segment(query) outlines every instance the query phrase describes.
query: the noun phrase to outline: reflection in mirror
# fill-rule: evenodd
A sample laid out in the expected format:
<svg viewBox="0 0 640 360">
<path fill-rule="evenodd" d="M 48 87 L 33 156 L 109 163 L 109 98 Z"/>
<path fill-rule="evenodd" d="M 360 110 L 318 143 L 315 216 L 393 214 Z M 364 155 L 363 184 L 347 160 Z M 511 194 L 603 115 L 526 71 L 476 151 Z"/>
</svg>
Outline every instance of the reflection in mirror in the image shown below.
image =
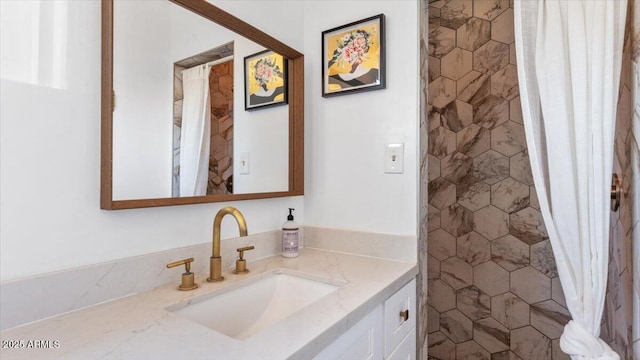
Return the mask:
<svg viewBox="0 0 640 360">
<path fill-rule="evenodd" d="M 199 15 L 168 1 L 120 0 L 114 2 L 113 29 L 113 88 L 115 103 L 113 114 L 113 200 L 145 199 L 290 191 L 289 126 L 289 105 L 267 108 L 249 112 L 244 110 L 244 86 L 243 57 L 265 50 L 263 46 L 222 27 Z"/>
</svg>

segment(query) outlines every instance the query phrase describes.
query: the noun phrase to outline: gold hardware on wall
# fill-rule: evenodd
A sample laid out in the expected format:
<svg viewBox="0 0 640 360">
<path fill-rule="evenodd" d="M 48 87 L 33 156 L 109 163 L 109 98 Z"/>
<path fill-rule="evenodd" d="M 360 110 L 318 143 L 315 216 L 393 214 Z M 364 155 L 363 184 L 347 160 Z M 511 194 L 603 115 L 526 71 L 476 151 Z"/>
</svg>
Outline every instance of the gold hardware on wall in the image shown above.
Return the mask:
<svg viewBox="0 0 640 360">
<path fill-rule="evenodd" d="M 193 257 L 192 258 L 185 259 L 167 264 L 167 268 L 171 268 L 182 265 L 185 265 L 185 273 L 182 274 L 182 282 L 180 286 L 179 284 L 178 290 L 184 291 L 196 289 L 199 286 L 195 282 L 194 274 L 190 272 L 190 263 L 194 261 Z"/>
<path fill-rule="evenodd" d="M 618 176 L 615 172 L 612 176 L 611 195 L 611 211 L 616 211 L 619 209 L 621 196 L 621 186 L 620 181 Z"/>
<path fill-rule="evenodd" d="M 239 259 L 236 260 L 236 267 L 233 271 L 234 274 L 243 274 L 249 272 L 249 271 L 246 267 L 246 259 L 243 258 L 244 252 L 245 251 L 252 250 L 256 247 L 252 246 L 248 246 L 246 247 L 238 248 L 237 251 L 239 254 Z"/>
</svg>

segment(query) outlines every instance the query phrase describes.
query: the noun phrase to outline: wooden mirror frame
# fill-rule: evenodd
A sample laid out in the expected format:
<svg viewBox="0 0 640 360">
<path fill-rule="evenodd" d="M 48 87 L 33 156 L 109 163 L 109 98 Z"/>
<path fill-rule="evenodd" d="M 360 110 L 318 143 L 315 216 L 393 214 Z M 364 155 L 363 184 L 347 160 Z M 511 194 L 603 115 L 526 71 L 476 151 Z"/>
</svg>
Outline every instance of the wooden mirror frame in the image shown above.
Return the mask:
<svg viewBox="0 0 640 360">
<path fill-rule="evenodd" d="M 203 0 L 168 0 L 193 12 L 284 56 L 288 63 L 289 135 L 289 191 L 257 193 L 213 195 L 188 197 L 158 198 L 127 200 L 113 200 L 113 141 L 113 0 L 102 0 L 102 34 L 101 137 L 101 182 L 100 209 L 111 210 L 179 205 L 283 197 L 303 195 L 304 189 L 304 55 L 242 20 Z"/>
</svg>

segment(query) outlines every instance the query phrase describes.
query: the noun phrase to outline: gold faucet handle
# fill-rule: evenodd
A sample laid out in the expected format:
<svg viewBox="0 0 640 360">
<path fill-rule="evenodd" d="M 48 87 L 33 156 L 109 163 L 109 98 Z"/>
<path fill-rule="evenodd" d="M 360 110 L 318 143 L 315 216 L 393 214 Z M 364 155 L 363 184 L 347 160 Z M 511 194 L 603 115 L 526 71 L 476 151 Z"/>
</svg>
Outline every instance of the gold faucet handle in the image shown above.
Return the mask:
<svg viewBox="0 0 640 360">
<path fill-rule="evenodd" d="M 199 286 L 195 282 L 194 274 L 190 272 L 190 263 L 194 261 L 194 258 L 185 259 L 167 264 L 167 268 L 171 268 L 176 267 L 181 265 L 185 265 L 185 273 L 182 274 L 182 281 L 181 285 L 179 285 L 178 289 L 183 291 L 196 289 Z"/>
<path fill-rule="evenodd" d="M 244 260 L 243 255 L 244 257 L 244 251 L 252 250 L 256 248 L 253 246 L 248 246 L 246 247 L 238 248 L 237 251 L 239 254 L 239 260 Z"/>
<path fill-rule="evenodd" d="M 237 251 L 239 254 L 239 259 L 236 260 L 236 266 L 235 270 L 231 271 L 235 274 L 244 274 L 248 272 L 250 272 L 249 271 L 246 266 L 246 261 L 244 258 L 244 252 L 250 250 L 252 250 L 256 247 L 252 246 L 248 246 L 246 247 L 238 248 Z"/>
</svg>

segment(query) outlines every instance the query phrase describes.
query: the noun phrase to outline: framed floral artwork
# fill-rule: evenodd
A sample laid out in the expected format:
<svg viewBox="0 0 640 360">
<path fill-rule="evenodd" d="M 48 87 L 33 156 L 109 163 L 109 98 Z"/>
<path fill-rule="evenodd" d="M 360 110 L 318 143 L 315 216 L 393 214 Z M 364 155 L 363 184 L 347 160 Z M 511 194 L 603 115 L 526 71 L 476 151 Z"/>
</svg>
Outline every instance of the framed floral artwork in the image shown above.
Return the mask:
<svg viewBox="0 0 640 360">
<path fill-rule="evenodd" d="M 283 56 L 270 50 L 266 50 L 255 54 L 244 57 L 245 109 L 246 110 L 251 110 L 264 107 L 285 104 L 287 103 L 287 64 Z"/>
<path fill-rule="evenodd" d="M 322 32 L 322 96 L 326 97 L 364 91 L 376 90 L 385 88 L 385 58 L 384 13 Z"/>
</svg>

